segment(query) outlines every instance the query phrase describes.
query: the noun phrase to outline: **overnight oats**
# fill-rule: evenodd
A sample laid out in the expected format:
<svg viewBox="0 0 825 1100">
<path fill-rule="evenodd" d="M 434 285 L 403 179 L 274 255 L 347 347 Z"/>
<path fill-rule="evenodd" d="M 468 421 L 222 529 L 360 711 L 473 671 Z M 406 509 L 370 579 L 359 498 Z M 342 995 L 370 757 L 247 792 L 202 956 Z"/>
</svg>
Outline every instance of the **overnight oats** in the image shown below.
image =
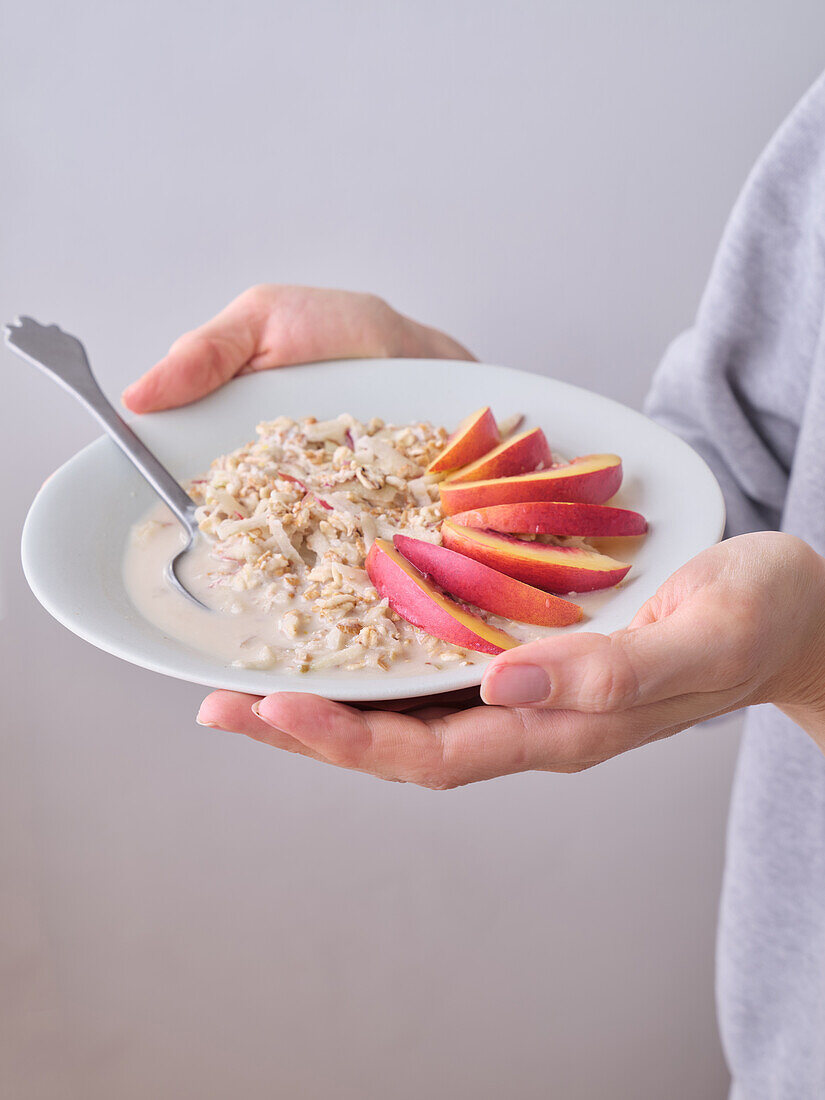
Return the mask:
<svg viewBox="0 0 825 1100">
<path fill-rule="evenodd" d="M 164 568 L 184 542 L 182 529 L 163 504 L 157 506 L 132 528 L 124 561 L 125 586 L 137 610 L 163 632 L 234 667 L 300 673 L 331 669 L 409 674 L 487 661 L 489 655 L 579 621 L 583 612 L 566 595 L 617 584 L 630 567 L 602 554 L 586 542 L 586 534 L 641 534 L 643 520 L 635 514 L 600 505 L 617 490 L 622 468 L 616 456 L 590 456 L 566 464 L 553 456 L 539 428 L 513 435 L 513 425 L 496 425 L 488 409 L 472 415 L 453 434 L 424 422 L 396 426 L 375 418 L 363 423 L 347 413 L 329 420 L 279 418 L 257 425 L 257 439 L 215 460 L 208 472 L 184 485 L 198 506 L 196 517 L 203 536 L 178 564 L 181 580 L 210 610 L 201 609 L 165 583 Z M 634 529 L 622 531 L 622 516 L 636 517 Z"/>
</svg>

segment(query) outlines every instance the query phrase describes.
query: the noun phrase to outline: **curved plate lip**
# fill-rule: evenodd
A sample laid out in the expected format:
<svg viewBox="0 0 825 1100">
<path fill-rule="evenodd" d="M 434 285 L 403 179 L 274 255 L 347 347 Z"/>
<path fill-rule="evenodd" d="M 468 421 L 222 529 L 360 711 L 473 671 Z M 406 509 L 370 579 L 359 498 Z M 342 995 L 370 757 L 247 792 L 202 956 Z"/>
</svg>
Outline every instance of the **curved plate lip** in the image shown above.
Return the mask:
<svg viewBox="0 0 825 1100">
<path fill-rule="evenodd" d="M 139 667 L 194 683 L 255 694 L 283 691 L 310 692 L 345 701 L 378 701 L 436 694 L 479 685 L 487 663 L 438 671 L 423 675 L 368 677 L 355 673 L 297 674 L 226 667 L 164 635 L 131 607 L 124 591 L 113 593 L 118 601 L 128 603 L 119 619 L 119 629 L 111 624 L 101 626 L 66 585 L 59 561 L 44 548 L 68 532 L 59 528 L 58 505 L 73 493 L 87 493 L 84 472 L 97 468 L 109 476 L 112 465 L 119 459 L 122 498 L 146 497 L 144 503 L 134 503 L 130 522 L 137 520 L 155 497 L 107 437 L 101 436 L 68 459 L 44 482 L 29 510 L 22 532 L 21 552 L 24 575 L 34 595 L 50 615 L 83 640 Z M 702 511 L 683 532 L 685 551 L 680 560 L 673 553 L 662 568 L 647 568 L 641 576 L 629 575 L 642 589 L 632 603 L 637 610 L 673 570 L 722 537 L 725 523 L 724 498 L 717 480 L 702 457 L 668 429 L 615 400 L 533 372 L 461 360 L 353 359 L 308 364 L 242 376 L 200 401 L 181 408 L 129 419 L 164 461 L 164 446 L 174 435 L 210 421 L 221 407 L 233 404 L 250 411 L 245 439 L 253 434 L 259 395 L 270 389 L 273 404 L 278 405 L 278 391 L 297 379 L 298 391 L 313 392 L 313 371 L 322 374 L 347 370 L 353 406 L 374 398 L 375 386 L 372 376 L 380 374 L 383 384 L 395 372 L 404 371 L 403 380 L 423 371 L 473 372 L 474 389 L 481 389 L 481 376 L 507 381 L 514 411 L 520 405 L 519 388 L 547 386 L 548 404 L 559 398 L 586 404 L 595 419 L 637 426 L 653 452 L 660 449 L 677 457 L 672 488 L 681 489 L 687 476 Z M 633 615 L 608 603 L 579 627 L 565 627 L 565 634 L 582 628 L 607 633 L 627 625 Z M 106 577 L 96 588 L 87 582 L 85 596 L 107 601 Z M 192 476 L 196 471 L 169 460 L 170 467 L 181 477 Z M 436 399 L 429 420 L 452 420 L 452 412 L 441 417 Z M 216 444 L 213 456 L 243 442 L 243 437 L 233 444 Z M 155 634 L 155 644 L 141 644 L 141 636 Z M 118 579 L 123 545 L 116 549 Z M 511 409 L 496 410 L 505 416 Z"/>
</svg>

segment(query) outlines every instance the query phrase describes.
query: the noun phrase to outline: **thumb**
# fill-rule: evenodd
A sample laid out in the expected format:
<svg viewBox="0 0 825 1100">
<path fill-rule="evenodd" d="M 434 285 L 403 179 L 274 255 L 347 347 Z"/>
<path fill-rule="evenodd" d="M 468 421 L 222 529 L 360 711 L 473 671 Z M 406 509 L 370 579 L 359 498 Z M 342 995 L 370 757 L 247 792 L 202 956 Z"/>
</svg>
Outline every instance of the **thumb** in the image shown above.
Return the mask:
<svg viewBox="0 0 825 1100">
<path fill-rule="evenodd" d="M 584 633 L 540 640 L 509 650 L 497 657 L 486 670 L 481 689 L 484 703 L 508 706 L 537 705 L 596 713 L 626 709 L 689 693 L 715 691 L 725 686 L 724 634 L 709 623 L 697 623 L 693 617 L 677 612 L 660 621 L 607 635 Z"/>
<path fill-rule="evenodd" d="M 249 361 L 255 353 L 265 321 L 266 307 L 256 287 L 239 296 L 209 322 L 177 339 L 166 356 L 123 392 L 122 401 L 134 413 L 144 413 L 181 406 L 196 400 L 217 389 L 236 375 Z"/>
</svg>

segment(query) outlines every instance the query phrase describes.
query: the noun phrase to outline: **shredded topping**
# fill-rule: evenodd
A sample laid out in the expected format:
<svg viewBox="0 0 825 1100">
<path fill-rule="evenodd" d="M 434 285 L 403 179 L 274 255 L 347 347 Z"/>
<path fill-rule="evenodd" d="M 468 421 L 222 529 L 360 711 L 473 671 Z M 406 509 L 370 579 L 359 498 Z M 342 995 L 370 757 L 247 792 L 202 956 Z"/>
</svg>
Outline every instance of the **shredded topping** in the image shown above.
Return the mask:
<svg viewBox="0 0 825 1100">
<path fill-rule="evenodd" d="M 253 594 L 256 604 L 279 615 L 280 629 L 291 644 L 282 648 L 267 645 L 235 662 L 244 667 L 265 668 L 284 663 L 296 672 L 335 667 L 352 670 L 370 666 L 386 670 L 416 642 L 426 647 L 435 666 L 468 659 L 465 652 L 402 621 L 377 594 L 364 568 L 366 554 L 374 539 L 401 533 L 439 543 L 442 516 L 436 478 L 424 471 L 445 445 L 448 432 L 425 423 L 393 427 L 374 417 L 365 425 L 346 413 L 332 420 L 278 418 L 258 425 L 256 440 L 214 461 L 207 476 L 189 483 L 201 530 L 213 540 L 210 585 Z"/>
</svg>

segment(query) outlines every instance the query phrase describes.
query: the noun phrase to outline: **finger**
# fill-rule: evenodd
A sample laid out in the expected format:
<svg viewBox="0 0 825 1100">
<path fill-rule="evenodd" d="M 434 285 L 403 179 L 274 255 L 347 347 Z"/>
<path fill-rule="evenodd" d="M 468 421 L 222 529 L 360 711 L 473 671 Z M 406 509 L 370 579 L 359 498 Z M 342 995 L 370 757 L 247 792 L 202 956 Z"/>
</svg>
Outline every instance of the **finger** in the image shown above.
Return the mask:
<svg viewBox="0 0 825 1100">
<path fill-rule="evenodd" d="M 440 358 L 472 361 L 476 361 L 474 354 L 452 337 L 432 327 L 421 324 L 407 317 L 403 317 L 405 324 L 400 333 L 400 344 L 394 354 L 400 357 L 407 356 L 417 358 L 423 355 L 432 358 Z"/>
<path fill-rule="evenodd" d="M 263 295 L 254 291 L 242 294 L 206 324 L 180 337 L 171 347 L 169 353 L 139 379 L 124 391 L 122 399 L 127 408 L 138 414 L 184 405 L 210 393 L 234 377 L 253 357 L 261 339 L 268 307 Z"/>
<path fill-rule="evenodd" d="M 165 357 L 121 396 L 130 411 L 142 413 L 187 404 L 219 388 L 238 373 L 327 359 L 389 356 L 399 352 L 402 318 L 377 296 L 322 288 L 262 285 L 248 289 L 206 324 L 178 339 Z"/>
<path fill-rule="evenodd" d="M 482 707 L 455 713 L 436 707 L 409 714 L 359 710 L 307 694 L 280 693 L 263 698 L 257 707 L 261 717 L 329 763 L 369 773 L 388 780 L 411 782 L 433 789 L 448 789 L 464 784 L 532 769 L 563 772 L 577 772 L 625 751 L 741 705 L 732 693 L 694 694 L 614 714 L 587 714 L 575 711 Z"/>
<path fill-rule="evenodd" d="M 439 707 L 434 717 L 383 711 L 362 711 L 315 696 L 296 693 L 278 693 L 261 700 L 258 714 L 326 759 L 342 767 L 368 772 L 382 778 L 414 783 L 431 788 L 444 788 L 537 766 L 539 745 L 529 742 L 519 712 L 486 707 L 443 714 Z M 532 720 L 532 712 L 524 712 Z"/>
<path fill-rule="evenodd" d="M 470 708 L 469 704 L 456 707 L 438 706 L 433 704 L 429 704 L 408 710 L 405 713 L 415 718 L 423 721 L 438 720 Z"/>
<path fill-rule="evenodd" d="M 196 720 L 198 724 L 225 731 L 242 734 L 271 746 L 319 760 L 324 759 L 303 744 L 259 717 L 253 709 L 260 701 L 260 697 L 232 691 L 223 690 L 214 692 L 207 696 L 201 705 Z"/>
<path fill-rule="evenodd" d="M 608 635 L 584 633 L 535 641 L 502 654 L 489 665 L 482 684 L 482 698 L 489 704 L 516 706 L 536 705 L 593 712 L 613 711 L 695 692 L 710 692 L 730 687 L 747 686 L 750 671 L 743 656 L 743 643 L 734 629 L 727 630 L 711 615 L 680 608 L 665 619 Z"/>
</svg>

